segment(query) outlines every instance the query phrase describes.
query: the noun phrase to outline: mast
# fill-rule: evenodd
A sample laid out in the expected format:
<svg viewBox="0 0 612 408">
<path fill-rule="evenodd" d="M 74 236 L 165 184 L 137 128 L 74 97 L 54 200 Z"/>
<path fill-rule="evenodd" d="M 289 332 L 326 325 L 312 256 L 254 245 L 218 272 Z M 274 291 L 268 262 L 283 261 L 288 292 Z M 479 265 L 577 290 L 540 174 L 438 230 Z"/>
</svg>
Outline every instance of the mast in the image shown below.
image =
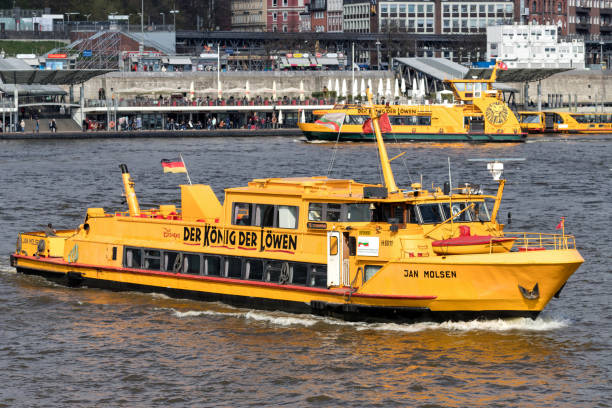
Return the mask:
<svg viewBox="0 0 612 408">
<path fill-rule="evenodd" d="M 385 185 L 390 193 L 395 193 L 399 191 L 395 182 L 390 163 L 379 126 L 378 117 L 372 101 L 372 95 L 370 90 L 368 87 L 367 94 L 370 111 L 370 115 L 375 133 L 377 146 L 379 152 Z"/>
</svg>

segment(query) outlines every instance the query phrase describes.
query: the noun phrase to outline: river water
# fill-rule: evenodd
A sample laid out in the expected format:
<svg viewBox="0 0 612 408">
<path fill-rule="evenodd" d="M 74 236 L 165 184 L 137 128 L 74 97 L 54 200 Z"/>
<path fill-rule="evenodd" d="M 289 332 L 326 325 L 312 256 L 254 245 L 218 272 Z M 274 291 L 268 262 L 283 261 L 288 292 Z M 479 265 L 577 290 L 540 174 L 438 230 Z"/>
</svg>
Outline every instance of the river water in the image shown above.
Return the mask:
<svg viewBox="0 0 612 408">
<path fill-rule="evenodd" d="M 612 328 L 610 246 L 611 213 L 612 135 L 531 137 L 526 144 L 406 144 L 389 146 L 389 156 L 407 152 L 392 163 L 400 188 L 422 179 L 425 187 L 446 182 L 450 157 L 453 182 L 475 181 L 491 194 L 495 188 L 483 162 L 470 162 L 470 158 L 526 158 L 523 162 L 506 163 L 507 186 L 500 215 L 503 221 L 511 211 L 512 223 L 507 230 L 554 232 L 561 216 L 565 216 L 566 233 L 574 234 L 585 263 L 570 279 L 559 299 L 553 299 L 540 318 L 460 322 L 405 324 L 349 323 L 333 319 L 233 308 L 221 304 L 172 299 L 156 294 L 120 293 L 94 289 L 61 287 L 38 277 L 18 275 L 9 266 L 9 257 L 19 231 L 38 230 L 51 221 L 56 228 L 73 228 L 82 222 L 87 206 L 124 211 L 119 163 L 127 164 L 135 181 L 141 207 L 179 202 L 178 184 L 186 182 L 183 174 L 162 174 L 159 160 L 184 155 L 193 182 L 210 184 L 221 198 L 225 187 L 244 185 L 251 178 L 317 175 L 326 175 L 332 157 L 336 152 L 331 176 L 367 182 L 380 181 L 375 146 L 361 145 L 308 144 L 287 137 L 124 140 L 56 140 L 0 141 L 0 221 L 0 407 L 116 406 L 120 407 L 334 406 L 379 406 L 451 407 L 484 406 L 556 407 L 612 407 Z"/>
</svg>

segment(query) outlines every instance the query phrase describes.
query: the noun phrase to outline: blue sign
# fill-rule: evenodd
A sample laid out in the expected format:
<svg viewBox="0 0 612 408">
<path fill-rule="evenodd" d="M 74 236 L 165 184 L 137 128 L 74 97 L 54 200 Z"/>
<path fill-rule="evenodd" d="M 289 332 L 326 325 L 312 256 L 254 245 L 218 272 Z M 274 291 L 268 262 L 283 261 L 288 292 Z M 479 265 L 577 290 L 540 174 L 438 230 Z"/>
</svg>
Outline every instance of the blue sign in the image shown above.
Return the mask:
<svg viewBox="0 0 612 408">
<path fill-rule="evenodd" d="M 84 58 L 85 57 L 92 57 L 92 50 L 84 50 L 82 54 Z"/>
</svg>

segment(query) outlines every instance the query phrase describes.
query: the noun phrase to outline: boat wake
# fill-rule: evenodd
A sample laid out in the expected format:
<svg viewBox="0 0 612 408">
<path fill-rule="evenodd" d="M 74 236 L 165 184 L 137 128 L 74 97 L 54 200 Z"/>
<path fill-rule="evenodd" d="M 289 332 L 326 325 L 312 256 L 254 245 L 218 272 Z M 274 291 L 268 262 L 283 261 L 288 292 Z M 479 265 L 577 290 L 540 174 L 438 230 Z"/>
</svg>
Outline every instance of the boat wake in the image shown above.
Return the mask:
<svg viewBox="0 0 612 408">
<path fill-rule="evenodd" d="M 349 322 L 333 318 L 310 315 L 293 315 L 280 312 L 265 312 L 252 310 L 240 312 L 214 311 L 210 310 L 198 311 L 180 311 L 172 309 L 173 315 L 180 318 L 204 316 L 222 316 L 240 318 L 251 321 L 265 323 L 275 326 L 289 327 L 294 326 L 311 327 L 318 324 L 325 325 L 353 327 L 358 331 L 373 330 L 411 333 L 436 330 L 450 332 L 466 332 L 477 331 L 500 332 L 519 331 L 540 332 L 556 330 L 569 326 L 570 321 L 564 318 L 548 316 L 541 316 L 534 320 L 529 318 L 520 318 L 485 320 L 459 321 L 449 321 L 440 323 L 430 322 L 423 322 L 410 324 L 394 323 L 381 323 Z"/>
</svg>

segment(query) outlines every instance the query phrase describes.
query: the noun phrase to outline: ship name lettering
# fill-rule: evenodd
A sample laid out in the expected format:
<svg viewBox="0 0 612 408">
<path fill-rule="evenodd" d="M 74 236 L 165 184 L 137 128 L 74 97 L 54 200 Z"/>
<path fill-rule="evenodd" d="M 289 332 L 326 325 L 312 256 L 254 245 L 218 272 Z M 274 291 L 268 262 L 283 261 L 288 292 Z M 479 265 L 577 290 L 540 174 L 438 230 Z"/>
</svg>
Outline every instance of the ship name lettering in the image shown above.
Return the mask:
<svg viewBox="0 0 612 408">
<path fill-rule="evenodd" d="M 423 276 L 426 278 L 432 278 L 447 279 L 456 278 L 456 271 L 424 271 Z"/>
<path fill-rule="evenodd" d="M 183 239 L 184 241 L 199 242 L 201 239 L 201 229 L 196 227 L 184 227 L 184 234 Z"/>
<path fill-rule="evenodd" d="M 265 236 L 265 249 L 274 249 L 293 250 L 297 250 L 297 237 L 289 234 L 276 234 L 268 231 Z"/>
<path fill-rule="evenodd" d="M 404 270 L 404 277 L 418 278 L 418 270 Z"/>
<path fill-rule="evenodd" d="M 165 238 L 169 238 L 180 239 L 180 234 L 176 232 L 174 232 L 169 228 L 163 228 L 163 237 Z"/>
</svg>

